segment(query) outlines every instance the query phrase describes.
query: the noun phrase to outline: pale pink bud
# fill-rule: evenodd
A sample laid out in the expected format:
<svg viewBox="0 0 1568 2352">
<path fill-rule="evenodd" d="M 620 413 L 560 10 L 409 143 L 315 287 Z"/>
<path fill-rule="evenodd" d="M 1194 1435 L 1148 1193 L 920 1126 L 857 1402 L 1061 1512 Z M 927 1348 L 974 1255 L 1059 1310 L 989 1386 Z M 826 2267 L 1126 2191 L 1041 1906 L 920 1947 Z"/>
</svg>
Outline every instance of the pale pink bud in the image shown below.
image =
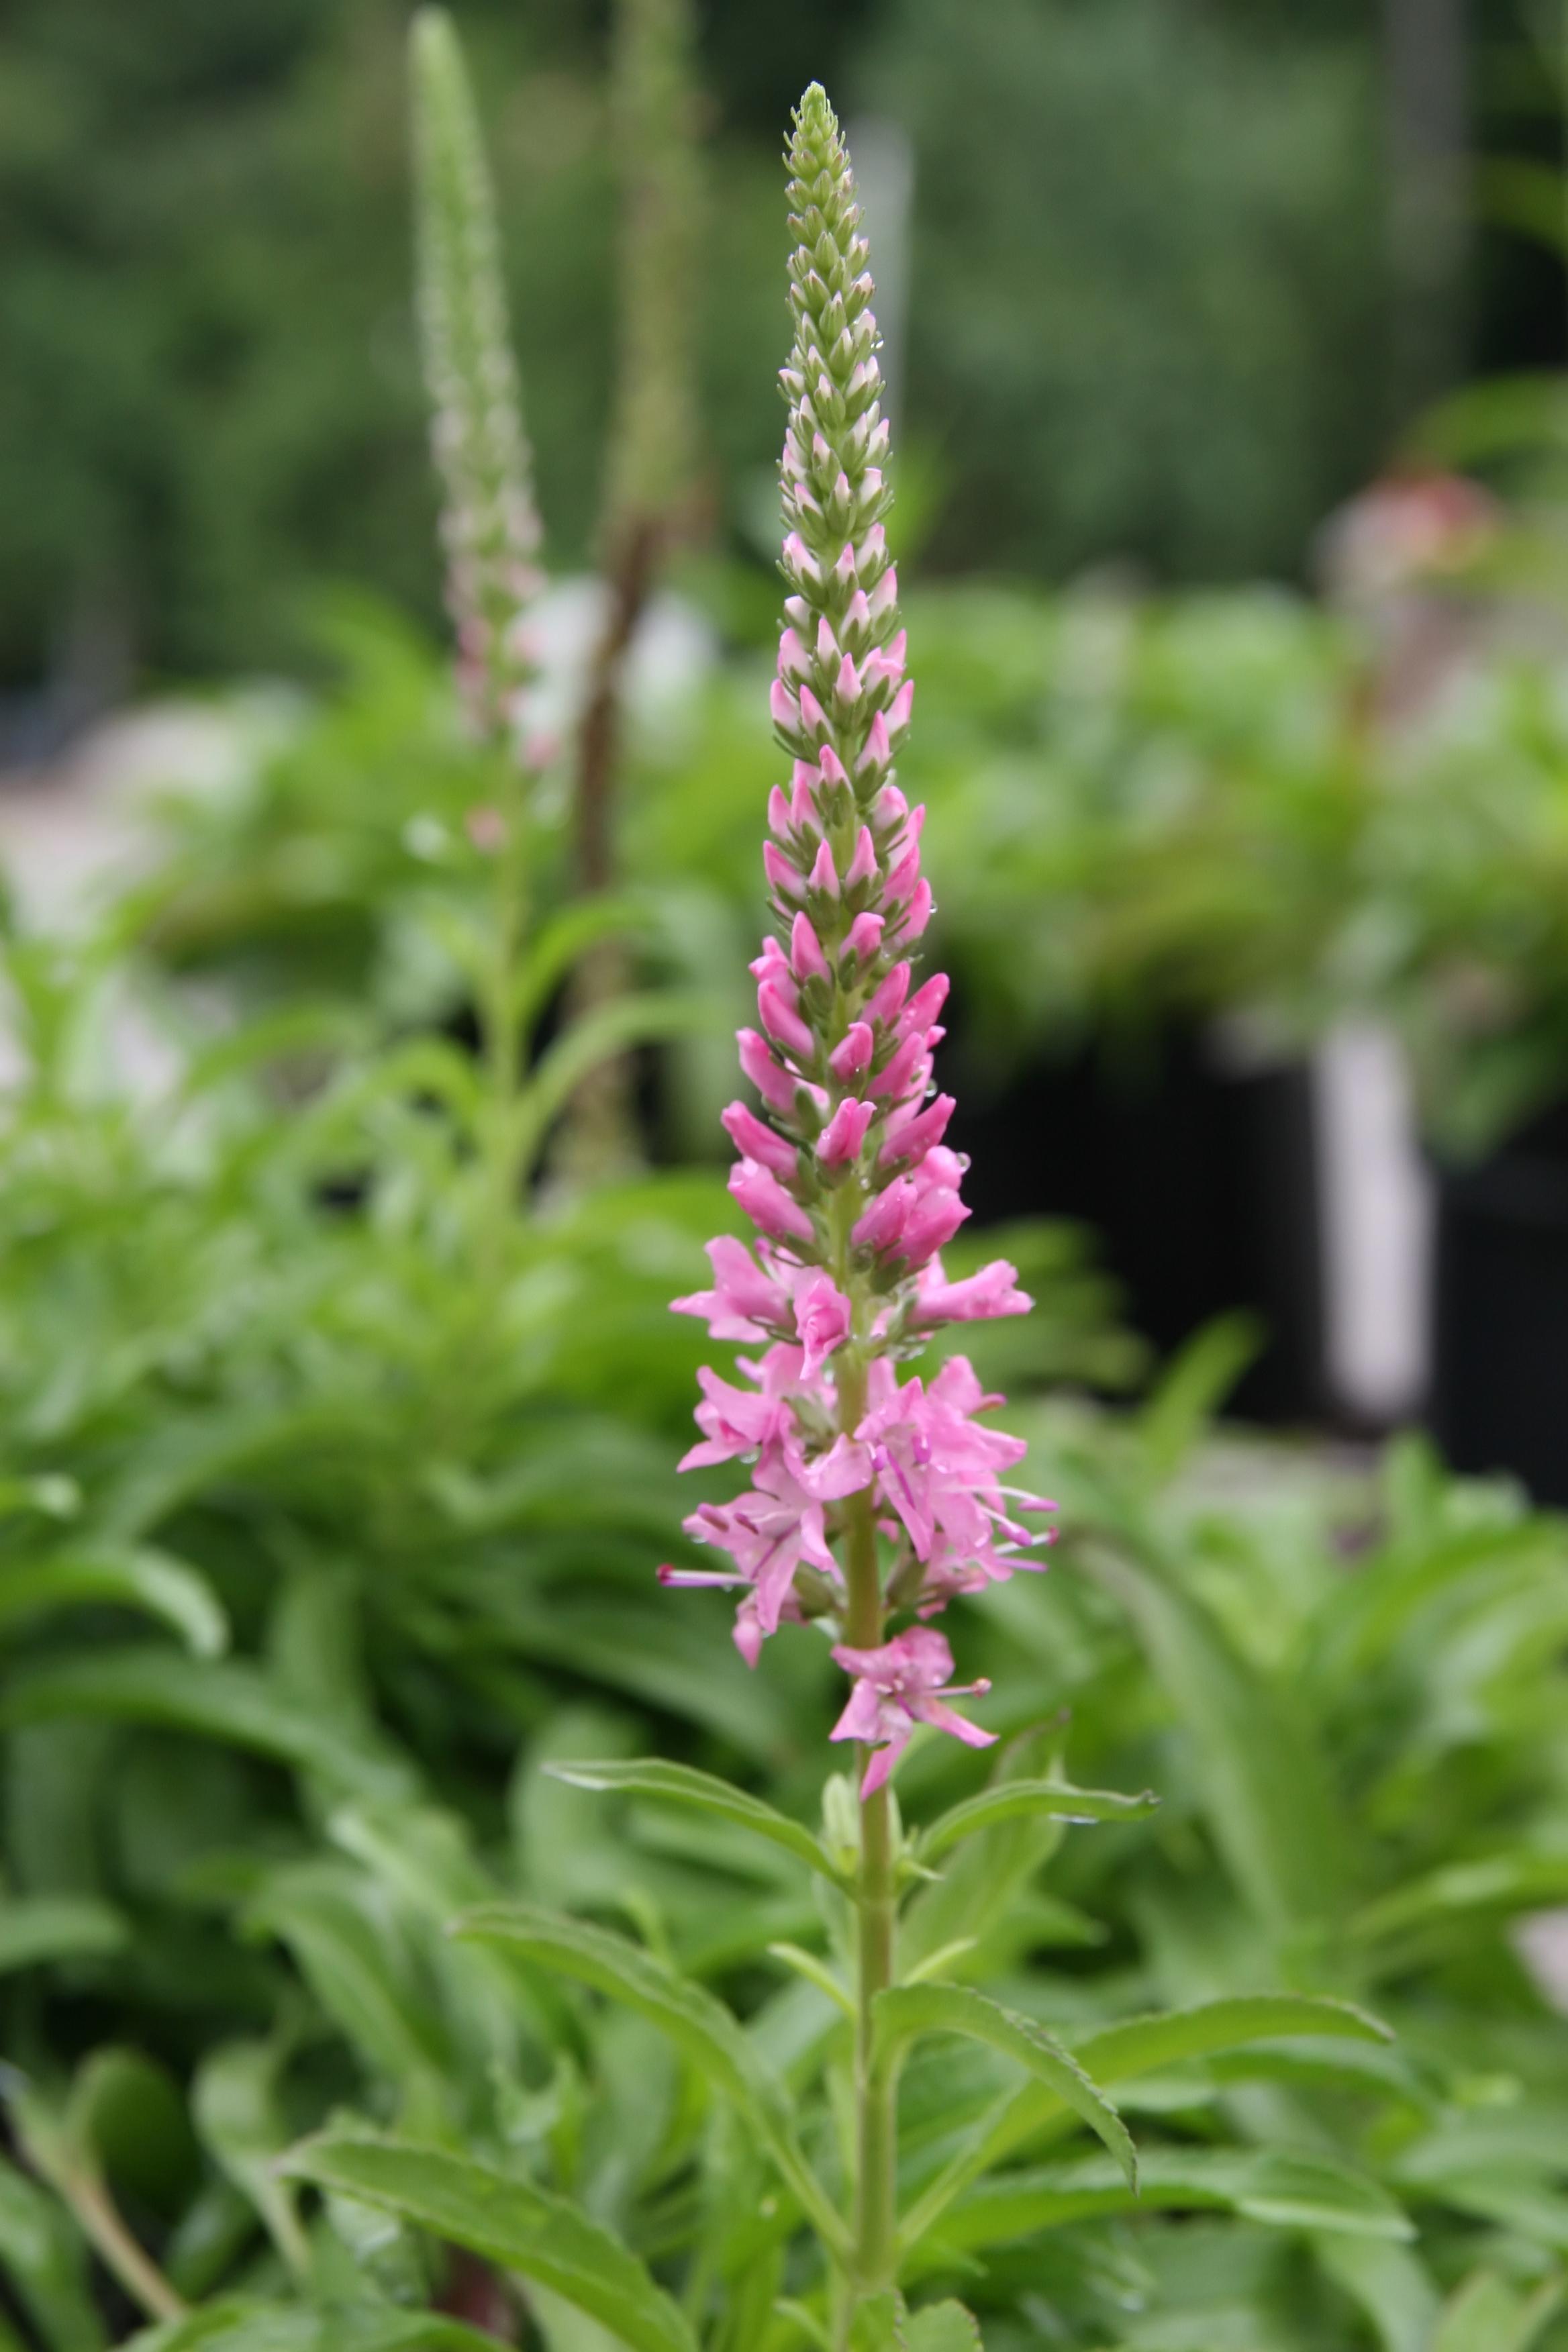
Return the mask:
<svg viewBox="0 0 1568 2352">
<path fill-rule="evenodd" d="M 805 647 L 793 627 L 784 630 L 779 645 L 778 666 L 781 677 L 802 677 L 808 674 L 810 664 Z"/>
<path fill-rule="evenodd" d="M 868 959 L 876 954 L 879 947 L 886 919 L 883 916 L 868 910 L 855 917 L 845 940 L 843 952 L 846 957 L 854 956 Z"/>
<path fill-rule="evenodd" d="M 840 894 L 839 879 L 832 851 L 826 839 L 820 845 L 810 876 L 811 889 L 826 893 L 837 899 Z"/>
<path fill-rule="evenodd" d="M 729 1192 L 761 1231 L 776 1240 L 812 1241 L 814 1234 L 810 1220 L 770 1171 L 753 1161 L 741 1160 L 731 1169 L 728 1184 Z"/>
<path fill-rule="evenodd" d="M 921 1158 L 942 1140 L 956 1104 L 951 1095 L 941 1095 L 924 1109 L 906 1116 L 900 1125 L 898 1111 L 889 1116 L 888 1135 L 878 1158 L 882 1165 Z"/>
<path fill-rule="evenodd" d="M 889 565 L 870 593 L 868 602 L 870 614 L 876 618 L 881 618 L 893 608 L 897 601 L 898 590 L 896 567 Z"/>
<path fill-rule="evenodd" d="M 798 731 L 801 713 L 795 698 L 782 679 L 774 678 L 770 689 L 770 713 L 776 727 L 786 735 L 793 735 Z"/>
<path fill-rule="evenodd" d="M 887 714 L 889 737 L 897 740 L 910 726 L 915 684 L 912 679 L 905 679 L 893 698 Z"/>
<path fill-rule="evenodd" d="M 728 1106 L 721 1115 L 722 1126 L 742 1156 L 758 1161 L 780 1177 L 794 1178 L 797 1168 L 797 1155 L 795 1150 L 752 1113 L 745 1105 L 738 1101 Z"/>
<path fill-rule="evenodd" d="M 753 1084 L 769 1106 L 786 1117 L 794 1113 L 795 1090 L 795 1082 L 779 1067 L 764 1038 L 754 1030 L 742 1029 L 736 1033 L 742 1073 Z"/>
<path fill-rule="evenodd" d="M 816 1055 L 816 1041 L 809 1028 L 788 1001 L 782 987 L 773 979 L 764 979 L 758 988 L 758 1009 L 763 1026 L 769 1035 L 804 1063 L 809 1063 Z"/>
<path fill-rule="evenodd" d="M 805 911 L 796 914 L 792 927 L 790 963 L 796 979 L 803 982 L 810 978 L 826 980 L 829 976 L 829 969 L 816 933 Z"/>
<path fill-rule="evenodd" d="M 818 1159 L 825 1166 L 834 1167 L 857 1158 L 863 1145 L 867 1129 L 875 1113 L 875 1105 L 868 1100 L 847 1096 L 839 1105 L 819 1138 L 816 1148 Z"/>
<path fill-rule="evenodd" d="M 955 1192 L 938 1187 L 919 1202 L 910 1213 L 896 1247 L 898 1254 L 912 1265 L 920 1265 L 948 1242 L 971 1213 Z"/>
<path fill-rule="evenodd" d="M 843 886 L 846 890 L 853 889 L 871 879 L 878 871 L 875 843 L 868 827 L 862 825 L 858 835 L 855 851 L 849 866 L 844 877 Z"/>
<path fill-rule="evenodd" d="M 910 1031 L 926 1029 L 942 1012 L 949 993 L 951 984 L 947 974 L 936 973 L 927 980 L 909 1001 L 904 1010 L 901 1023 Z"/>
<path fill-rule="evenodd" d="M 873 770 L 885 766 L 891 758 L 891 748 L 884 714 L 879 710 L 873 714 L 866 742 L 857 764 L 858 770 Z"/>
<path fill-rule="evenodd" d="M 837 641 L 826 617 L 823 615 L 818 618 L 816 639 L 816 652 L 818 659 L 826 664 L 832 661 L 838 654 Z"/>
<path fill-rule="evenodd" d="M 830 1072 L 842 1084 L 850 1085 L 862 1076 L 870 1066 L 875 1043 L 873 1031 L 864 1020 L 850 1024 L 844 1038 L 833 1050 L 828 1058 Z"/>
<path fill-rule="evenodd" d="M 784 541 L 783 555 L 786 567 L 798 574 L 805 582 L 815 583 L 819 580 L 818 566 L 798 533 L 792 531 Z"/>
<path fill-rule="evenodd" d="M 831 745 L 824 745 L 819 756 L 819 768 L 823 785 L 830 787 L 848 783 L 847 773 Z"/>
<path fill-rule="evenodd" d="M 781 788 L 775 785 L 770 792 L 767 813 L 770 828 L 776 834 L 784 834 L 790 829 L 793 819 L 792 809 Z"/>
<path fill-rule="evenodd" d="M 902 919 L 901 934 L 905 939 L 913 940 L 923 934 L 934 909 L 934 901 L 930 883 L 922 878 L 916 887 Z"/>
<path fill-rule="evenodd" d="M 896 1101 L 911 1092 L 916 1073 L 928 1057 L 923 1034 L 916 1034 L 906 1039 L 883 1070 L 871 1084 L 873 1092 Z"/>
<path fill-rule="evenodd" d="M 899 1177 L 874 1199 L 852 1229 L 851 1239 L 854 1244 L 884 1253 L 899 1247 L 917 1203 L 914 1189 L 907 1178 Z"/>
<path fill-rule="evenodd" d="M 911 968 L 906 961 L 893 967 L 865 1006 L 864 1017 L 868 1022 L 888 1024 L 896 1019 L 905 1002 L 911 976 Z"/>
<path fill-rule="evenodd" d="M 851 703 L 858 699 L 861 689 L 860 679 L 852 658 L 845 653 L 835 681 L 835 689 L 840 699 Z"/>
<path fill-rule="evenodd" d="M 857 577 L 855 553 L 853 548 L 847 544 L 833 567 L 834 577 L 843 586 L 847 587 Z"/>
<path fill-rule="evenodd" d="M 805 878 L 772 841 L 766 841 L 763 849 L 763 862 L 768 881 L 781 896 L 797 900 L 804 898 L 805 888 Z"/>
</svg>

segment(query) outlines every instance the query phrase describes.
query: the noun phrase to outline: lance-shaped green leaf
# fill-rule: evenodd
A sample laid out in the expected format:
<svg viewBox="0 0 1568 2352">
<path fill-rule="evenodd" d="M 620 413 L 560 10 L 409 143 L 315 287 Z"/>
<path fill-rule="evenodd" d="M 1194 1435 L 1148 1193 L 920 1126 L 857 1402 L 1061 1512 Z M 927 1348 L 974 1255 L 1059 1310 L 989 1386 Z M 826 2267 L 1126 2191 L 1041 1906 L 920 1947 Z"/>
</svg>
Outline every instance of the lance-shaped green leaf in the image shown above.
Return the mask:
<svg viewBox="0 0 1568 2352">
<path fill-rule="evenodd" d="M 1494 2273 L 1483 2270 L 1471 2273 L 1446 2305 L 1432 2344 L 1432 2352 L 1530 2352 L 1563 2301 L 1564 2284 L 1560 2274 L 1546 2278 L 1527 2296 L 1519 2294 Z"/>
<path fill-rule="evenodd" d="M 655 1759 L 621 1761 L 555 1761 L 544 1768 L 551 1777 L 583 1790 L 645 1797 L 707 1811 L 773 1843 L 837 1885 L 842 1882 L 824 1847 L 810 1831 L 758 1799 L 720 1779 L 687 1766 Z"/>
<path fill-rule="evenodd" d="M 878 2030 L 892 2045 L 924 2032 L 951 2032 L 984 2042 L 1023 2065 L 1055 2099 L 1076 2114 L 1098 2135 L 1119 2165 L 1131 2189 L 1137 2189 L 1137 2152 L 1119 2115 L 1079 2062 L 1035 2020 L 1007 2010 L 971 1989 L 936 1983 L 919 1983 L 893 1988 L 877 1997 Z"/>
<path fill-rule="evenodd" d="M 605 2326 L 634 2352 L 695 2352 L 695 2340 L 679 2308 L 655 2282 L 639 2258 L 567 2200 L 479 2163 L 438 2148 L 391 2138 L 326 2134 L 302 2143 L 285 2161 L 285 2169 L 322 2188 L 365 2200 L 542 2285 Z"/>
<path fill-rule="evenodd" d="M 1103 2158 L 1004 2173 L 975 2186 L 948 2211 L 925 2254 L 933 2268 L 955 2253 L 1017 2241 L 1047 2229 L 1144 2208 L 1172 2210 L 1229 2210 L 1262 2225 L 1299 2231 L 1331 2231 L 1404 2243 L 1414 2236 L 1414 2228 L 1398 2205 L 1375 2181 L 1331 2158 L 1289 2150 L 1158 2149 L 1145 2159 L 1135 2193 Z"/>
<path fill-rule="evenodd" d="M 1268 1995 L 1215 2001 L 1186 2010 L 1121 2021 L 1085 2037 L 1075 2045 L 1075 2060 L 1092 2068 L 1096 2083 L 1110 2084 L 1258 2042 L 1304 2035 L 1387 2042 L 1390 2030 L 1350 2003 L 1305 1996 Z M 913 2244 L 962 2190 L 1052 2123 L 1065 2123 L 1072 2107 L 1042 2078 L 997 2101 L 944 2169 L 920 2197 L 906 2223 L 908 2241 Z"/>
<path fill-rule="evenodd" d="M 485 1905 L 462 1917 L 451 1931 L 462 1937 L 500 1944 L 627 2004 L 665 2032 L 700 2072 L 751 2123 L 823 2239 L 837 2250 L 847 2245 L 846 2227 L 810 2169 L 795 2133 L 784 2089 L 728 2009 L 702 1989 L 675 1975 L 628 1939 L 578 1919 L 521 1905 Z"/>
<path fill-rule="evenodd" d="M 964 1838 L 1005 1822 L 1032 1815 L 1068 1823 L 1125 1821 L 1149 1813 L 1160 1801 L 1152 1790 L 1133 1795 L 1078 1790 L 1064 1782 L 1042 1779 L 1003 1781 L 951 1808 L 921 1834 L 919 1851 L 921 1861 L 932 1862 Z"/>
<path fill-rule="evenodd" d="M 162 1620 L 200 1657 L 216 1657 L 228 1646 L 228 1628 L 226 1615 L 204 1577 L 184 1562 L 153 1548 L 105 1542 L 10 1564 L 0 1570 L 0 1629 L 61 1609 L 95 1602 L 117 1605 Z"/>
</svg>

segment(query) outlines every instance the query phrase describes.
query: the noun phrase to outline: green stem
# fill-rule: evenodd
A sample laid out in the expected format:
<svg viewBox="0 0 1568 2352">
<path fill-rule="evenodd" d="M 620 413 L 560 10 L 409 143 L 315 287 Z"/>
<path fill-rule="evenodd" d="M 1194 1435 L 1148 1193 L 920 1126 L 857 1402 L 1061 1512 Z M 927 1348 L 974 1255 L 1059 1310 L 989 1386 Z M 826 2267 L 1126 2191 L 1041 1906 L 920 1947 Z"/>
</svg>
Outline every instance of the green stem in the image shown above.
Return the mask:
<svg viewBox="0 0 1568 2352">
<path fill-rule="evenodd" d="M 845 2326 L 850 2326 L 858 2304 L 893 2288 L 896 2273 L 897 2082 L 895 2066 L 877 2047 L 876 1997 L 895 1981 L 896 1916 L 890 1802 L 885 1786 L 862 1801 L 860 1861 L 857 1893 L 858 1931 L 855 2073 L 856 2151 L 852 2268 Z M 848 1498 L 845 1510 L 847 1601 L 844 1633 L 851 1646 L 875 1649 L 883 1640 L 884 1618 L 873 1501 L 868 1490 Z M 846 1350 L 838 1372 L 840 1425 L 853 1431 L 865 1412 L 866 1372 L 854 1346 Z M 862 1780 L 873 1751 L 861 1747 L 856 1755 Z"/>
<path fill-rule="evenodd" d="M 518 1016 L 518 969 L 527 933 L 526 848 L 521 795 L 514 782 L 505 808 L 506 839 L 499 854 L 494 905 L 494 951 L 489 1002 L 483 1012 L 485 1065 L 490 1088 L 478 1255 L 482 1283 L 487 1292 L 501 1275 L 508 1230 L 516 1208 L 521 1172 L 516 1108 L 523 1081 L 523 1038 Z"/>
<path fill-rule="evenodd" d="M 84 2171 L 74 2171 L 67 2179 L 56 2179 L 85 2233 L 116 2280 L 154 2321 L 170 2322 L 184 2316 L 190 2307 L 131 2233 L 102 2181 Z"/>
</svg>

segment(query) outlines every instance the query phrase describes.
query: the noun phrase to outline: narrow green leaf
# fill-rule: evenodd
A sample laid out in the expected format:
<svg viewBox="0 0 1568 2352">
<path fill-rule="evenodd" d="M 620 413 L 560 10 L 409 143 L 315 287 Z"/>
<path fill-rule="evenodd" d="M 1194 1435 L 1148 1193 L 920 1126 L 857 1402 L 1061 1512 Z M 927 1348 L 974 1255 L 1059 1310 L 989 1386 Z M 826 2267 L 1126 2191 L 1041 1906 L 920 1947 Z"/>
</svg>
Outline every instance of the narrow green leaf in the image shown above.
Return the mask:
<svg viewBox="0 0 1568 2352">
<path fill-rule="evenodd" d="M 1521 1849 L 1446 1866 L 1401 1886 L 1354 1916 L 1351 1931 L 1363 1941 L 1376 1942 L 1482 1910 L 1508 1913 L 1546 1907 L 1568 1896 L 1568 1853 Z"/>
<path fill-rule="evenodd" d="M 1077 2221 L 1138 2210 L 1230 2210 L 1265 2226 L 1289 2231 L 1339 2232 L 1398 2243 L 1411 2240 L 1415 2230 L 1397 2204 L 1374 2180 L 1330 2158 L 1279 2150 L 1155 2149 L 1143 2161 L 1136 2192 L 1101 2156 L 1072 2163 L 1000 2173 L 973 2189 L 947 2212 L 928 2257 L 934 2267 L 953 2251 L 973 2252 Z"/>
<path fill-rule="evenodd" d="M 398 1762 L 352 1744 L 310 1712 L 291 1705 L 251 1665 L 187 1658 L 161 1648 L 128 1648 L 45 1664 L 16 1676 L 0 1702 L 0 1721 L 18 1726 L 69 1716 L 144 1723 L 226 1742 L 310 1772 L 343 1793 L 396 1795 L 406 1790 L 406 1769 Z"/>
<path fill-rule="evenodd" d="M 1149 1813 L 1160 1801 L 1152 1790 L 1134 1795 L 1078 1790 L 1066 1783 L 1044 1779 L 999 1783 L 952 1807 L 921 1834 L 919 1851 L 921 1861 L 931 1862 L 963 1838 L 1003 1822 L 1037 1813 L 1057 1822 L 1073 1823 L 1127 1820 Z"/>
<path fill-rule="evenodd" d="M 626 2003 L 660 2029 L 752 2125 L 822 2237 L 837 2249 L 847 2242 L 845 2225 L 815 2177 L 796 2140 L 784 2089 L 727 2008 L 700 1987 L 678 1977 L 626 1938 L 580 1920 L 521 1904 L 481 1906 L 460 1919 L 451 1932 L 464 1938 L 498 1943 Z"/>
<path fill-rule="evenodd" d="M 822 1845 L 811 1832 L 760 1800 L 718 1778 L 680 1764 L 650 1759 L 623 1761 L 554 1761 L 543 1767 L 550 1776 L 578 1789 L 646 1797 L 709 1811 L 773 1843 L 837 1885 L 840 1876 Z"/>
<path fill-rule="evenodd" d="M 1184 1345 L 1163 1373 L 1140 1417 L 1140 1432 L 1150 1465 L 1160 1479 L 1167 1478 L 1178 1468 L 1239 1376 L 1258 1353 L 1264 1337 L 1256 1318 L 1240 1313 L 1222 1317 L 1204 1326 Z"/>
<path fill-rule="evenodd" d="M 363 2200 L 537 2282 L 611 2329 L 634 2352 L 695 2352 L 694 2339 L 682 2315 L 636 2255 L 568 2201 L 463 2157 L 403 2140 L 325 2134 L 304 2143 L 287 2158 L 285 2169 L 322 2188 Z"/>
<path fill-rule="evenodd" d="M 952 2032 L 985 2042 L 1025 2066 L 1059 2102 L 1078 2115 L 1100 2138 L 1121 2168 L 1131 2188 L 1137 2189 L 1138 2164 L 1136 2150 L 1119 2115 L 1075 2058 L 1036 2021 L 1005 2009 L 970 1989 L 932 1982 L 899 1986 L 878 1996 L 878 2028 L 895 2042 L 925 2032 Z"/>
<path fill-rule="evenodd" d="M 88 1896 L 39 1896 L 0 1898 L 0 1974 L 45 1962 L 108 1954 L 124 1948 L 130 1931 L 122 1915 L 105 1903 Z"/>
<path fill-rule="evenodd" d="M 276 2169 L 276 2159 L 289 2142 L 276 2095 L 280 2054 L 274 2043 L 237 2041 L 217 2046 L 203 2061 L 193 2085 L 192 2116 L 200 2138 L 222 2168 L 254 2208 L 290 2271 L 301 2275 L 309 2269 L 310 2249 L 296 2211 L 293 2192 Z"/>
<path fill-rule="evenodd" d="M 219 1656 L 228 1645 L 228 1626 L 225 1613 L 203 1575 L 184 1562 L 152 1547 L 102 1543 L 0 1568 L 0 1629 L 61 1609 L 96 1602 L 115 1604 L 156 1617 L 177 1633 L 192 1653 L 205 1659 Z"/>
<path fill-rule="evenodd" d="M 668 992 L 626 996 L 599 1006 L 574 1023 L 545 1051 L 515 1107 L 515 1144 L 521 1164 L 528 1165 L 548 1129 L 584 1078 L 600 1063 L 631 1046 L 700 1031 L 711 1025 L 710 1011 L 701 999 Z"/>
<path fill-rule="evenodd" d="M 403 2309 L 386 2303 L 293 2305 L 233 2296 L 204 2304 L 184 2318 L 147 2328 L 129 2339 L 127 2352 L 494 2352 L 496 2338 L 437 2311 Z"/>
<path fill-rule="evenodd" d="M 1074 2062 L 1091 2066 L 1097 2083 L 1110 2084 L 1257 2042 L 1301 2035 L 1388 2041 L 1390 2030 L 1349 2003 L 1304 1996 L 1277 1995 L 1215 2001 L 1187 2010 L 1122 2021 L 1085 2037 L 1074 2046 Z M 912 2245 L 966 2187 L 1054 2122 L 1063 2122 L 1071 2107 L 1043 2077 L 996 2102 L 942 2173 L 922 2193 L 906 2222 L 907 2239 Z"/>
</svg>

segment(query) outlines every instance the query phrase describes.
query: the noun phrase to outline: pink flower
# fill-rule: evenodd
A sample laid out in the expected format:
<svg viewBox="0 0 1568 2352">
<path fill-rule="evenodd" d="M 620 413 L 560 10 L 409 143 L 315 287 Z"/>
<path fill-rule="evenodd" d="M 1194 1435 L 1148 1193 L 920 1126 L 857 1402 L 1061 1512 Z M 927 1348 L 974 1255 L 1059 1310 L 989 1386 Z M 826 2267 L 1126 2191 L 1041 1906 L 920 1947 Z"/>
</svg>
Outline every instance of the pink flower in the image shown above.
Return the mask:
<svg viewBox="0 0 1568 2352">
<path fill-rule="evenodd" d="M 789 1599 L 797 1569 L 805 1563 L 835 1581 L 839 1570 L 826 1540 L 823 1498 L 813 1494 L 793 1473 L 778 1451 L 767 1454 L 757 1467 L 752 1489 L 727 1506 L 701 1505 L 682 1525 L 694 1540 L 729 1552 L 740 1579 L 752 1589 L 757 1626 L 764 1636 L 774 1633 Z"/>
<path fill-rule="evenodd" d="M 917 1328 L 930 1328 L 944 1322 L 990 1318 L 1026 1313 L 1031 1310 L 1034 1301 L 1017 1287 L 1016 1269 L 1005 1259 L 992 1261 L 976 1274 L 951 1284 L 945 1279 L 939 1256 L 933 1257 L 921 1270 L 916 1285 L 915 1306 L 910 1323 Z"/>
<path fill-rule="evenodd" d="M 862 1797 L 870 1795 L 889 1780 L 918 1722 L 926 1722 L 975 1748 L 994 1744 L 996 1736 L 969 1722 L 945 1703 L 952 1697 L 988 1692 L 988 1681 L 952 1687 L 953 1661 L 949 1644 L 941 1634 L 919 1626 L 872 1650 L 837 1645 L 832 1654 L 836 1663 L 856 1678 L 849 1700 L 829 1737 L 835 1740 L 851 1739 L 874 1748 L 862 1782 Z"/>
<path fill-rule="evenodd" d="M 759 1268 L 744 1244 L 731 1236 L 719 1236 L 705 1245 L 714 1276 L 714 1289 L 681 1297 L 672 1302 L 672 1311 L 708 1318 L 711 1338 L 753 1344 L 773 1336 L 790 1318 L 785 1293 L 768 1273 Z"/>
<path fill-rule="evenodd" d="M 837 1107 L 817 1141 L 817 1157 L 824 1166 L 831 1169 L 857 1158 L 862 1147 L 867 1130 L 875 1114 L 876 1107 L 872 1102 L 847 1096 Z"/>
<path fill-rule="evenodd" d="M 796 1291 L 795 1300 L 795 1321 L 804 1354 L 801 1377 L 809 1381 L 851 1333 L 853 1312 L 850 1301 L 838 1290 L 826 1272 L 810 1276 Z"/>
<path fill-rule="evenodd" d="M 815 1233 L 809 1217 L 784 1189 L 775 1175 L 753 1160 L 742 1159 L 731 1171 L 728 1186 L 732 1196 L 763 1233 L 776 1240 L 813 1241 Z"/>
</svg>

